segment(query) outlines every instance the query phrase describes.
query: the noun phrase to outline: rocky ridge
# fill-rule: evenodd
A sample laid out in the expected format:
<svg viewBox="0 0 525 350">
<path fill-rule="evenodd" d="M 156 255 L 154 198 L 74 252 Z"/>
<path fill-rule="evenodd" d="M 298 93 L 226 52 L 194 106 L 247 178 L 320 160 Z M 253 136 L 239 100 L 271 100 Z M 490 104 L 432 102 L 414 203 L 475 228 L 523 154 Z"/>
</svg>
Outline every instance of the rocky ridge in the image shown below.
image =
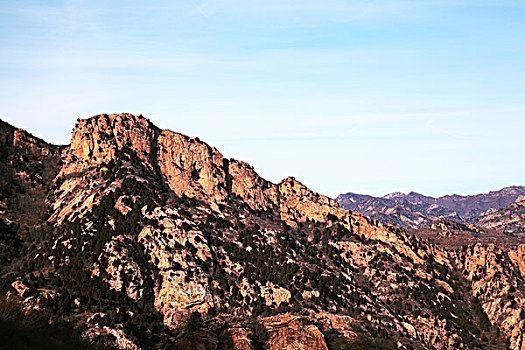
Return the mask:
<svg viewBox="0 0 525 350">
<path fill-rule="evenodd" d="M 97 165 L 105 164 L 116 158 L 123 147 L 127 147 L 142 163 L 148 171 L 157 172 L 173 193 L 178 196 L 182 195 L 216 203 L 226 203 L 232 198 L 239 198 L 254 210 L 270 211 L 279 210 L 282 219 L 295 226 L 295 218 L 302 222 L 307 218 L 326 221 L 328 214 L 345 215 L 346 211 L 339 209 L 335 201 L 325 196 L 314 193 L 291 177 L 278 184 L 274 184 L 261 178 L 250 165 L 244 162 L 231 159 L 225 159 L 219 151 L 196 138 L 192 138 L 185 135 L 157 128 L 146 119 L 129 114 L 103 115 L 88 119 L 81 120 L 73 132 L 71 145 L 59 177 L 67 177 L 90 169 Z M 67 193 L 66 187 L 60 189 Z"/>
</svg>

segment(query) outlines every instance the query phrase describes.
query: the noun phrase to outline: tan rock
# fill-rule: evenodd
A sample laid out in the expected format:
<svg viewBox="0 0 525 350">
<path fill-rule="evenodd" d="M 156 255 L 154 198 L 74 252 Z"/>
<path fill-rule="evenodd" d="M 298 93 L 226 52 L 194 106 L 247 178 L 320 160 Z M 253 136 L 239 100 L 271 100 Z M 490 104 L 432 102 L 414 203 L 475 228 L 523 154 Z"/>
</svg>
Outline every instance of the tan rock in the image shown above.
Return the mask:
<svg viewBox="0 0 525 350">
<path fill-rule="evenodd" d="M 223 335 L 225 339 L 225 348 L 235 350 L 252 350 L 254 349 L 252 341 L 250 338 L 250 333 L 246 328 L 240 327 L 232 327 L 227 329 Z"/>
<path fill-rule="evenodd" d="M 190 334 L 184 334 L 176 343 L 176 349 L 183 349 L 206 350 L 216 350 L 219 342 L 217 335 L 210 330 L 202 328 Z"/>
<path fill-rule="evenodd" d="M 241 161 L 230 159 L 228 162 L 228 167 L 229 181 L 231 181 L 231 191 L 233 195 L 238 196 L 253 209 L 260 209 L 264 210 L 268 209 L 275 210 L 276 207 L 279 200 L 279 193 L 277 185 L 265 180 L 259 176 L 249 164 Z"/>
<path fill-rule="evenodd" d="M 513 264 L 515 264 L 518 268 L 520 272 L 522 277 L 525 278 L 525 244 L 522 244 L 509 250 L 508 255 Z"/>
<path fill-rule="evenodd" d="M 268 345 L 269 349 L 305 350 L 310 349 L 328 350 L 324 337 L 320 330 L 314 324 L 309 324 L 301 317 L 288 314 L 284 314 L 276 316 L 261 319 L 261 322 L 267 330 L 269 336 Z"/>
</svg>

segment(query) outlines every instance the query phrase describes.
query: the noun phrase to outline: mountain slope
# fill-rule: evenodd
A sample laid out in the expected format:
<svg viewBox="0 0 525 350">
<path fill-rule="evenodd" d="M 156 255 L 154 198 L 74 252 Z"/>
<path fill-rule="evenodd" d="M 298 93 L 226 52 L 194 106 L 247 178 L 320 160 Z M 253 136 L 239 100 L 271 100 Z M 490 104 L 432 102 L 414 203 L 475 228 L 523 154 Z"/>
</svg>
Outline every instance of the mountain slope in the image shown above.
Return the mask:
<svg viewBox="0 0 525 350">
<path fill-rule="evenodd" d="M 517 202 L 506 206 L 496 211 L 477 217 L 469 219 L 469 222 L 475 223 L 477 225 L 490 229 L 516 234 L 525 234 L 525 201 L 523 196 L 518 198 Z"/>
<path fill-rule="evenodd" d="M 0 120 L 0 263 L 0 273 L 4 274 L 12 271 L 18 267 L 16 257 L 24 254 L 35 245 L 40 244 L 41 236 L 52 231 L 45 219 L 50 209 L 47 197 L 52 191 L 52 181 L 59 171 L 61 163 L 61 157 L 66 147 L 52 145 L 20 129 L 14 127 Z"/>
<path fill-rule="evenodd" d="M 340 208 L 336 201 L 310 190 L 291 176 L 276 185 L 261 178 L 247 163 L 224 158 L 219 151 L 198 139 L 160 129 L 141 116 L 120 113 L 80 120 L 73 133 L 70 147 L 63 147 L 46 192 L 47 208 L 40 221 L 50 229 L 33 241 L 20 236 L 19 249 L 12 268 L 7 266 L 3 280 L 6 293 L 29 308 L 47 310 L 52 322 L 62 320 L 81 328 L 86 338 L 122 348 L 279 349 L 286 348 L 347 349 L 368 347 L 417 349 L 498 348 L 509 339 L 512 349 L 522 349 L 525 318 L 519 311 L 525 306 L 522 251 L 516 243 L 508 253 L 485 245 L 461 252 L 441 248 L 398 227 L 382 223 Z M 499 257 L 490 266 L 501 273 L 485 275 L 474 253 L 483 250 Z M 502 308 L 491 307 L 501 297 L 513 286 L 512 301 Z M 496 281 L 501 288 L 486 288 Z"/>
<path fill-rule="evenodd" d="M 412 231 L 419 237 L 431 240 L 439 246 L 448 250 L 460 249 L 466 245 L 474 245 L 478 243 L 486 244 L 493 244 L 497 246 L 509 248 L 518 245 L 523 242 L 522 238 L 492 229 L 480 227 L 472 224 L 455 222 L 444 218 L 441 218 L 436 221 L 419 229 Z"/>
</svg>

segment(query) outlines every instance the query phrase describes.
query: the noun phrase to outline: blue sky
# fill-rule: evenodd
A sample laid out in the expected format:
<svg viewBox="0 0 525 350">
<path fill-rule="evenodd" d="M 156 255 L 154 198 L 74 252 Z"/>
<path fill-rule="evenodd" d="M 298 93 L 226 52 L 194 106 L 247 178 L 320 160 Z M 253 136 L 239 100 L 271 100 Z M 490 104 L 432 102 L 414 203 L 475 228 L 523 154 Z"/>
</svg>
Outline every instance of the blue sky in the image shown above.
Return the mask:
<svg viewBox="0 0 525 350">
<path fill-rule="evenodd" d="M 291 174 L 316 191 L 332 196 L 348 191 L 380 195 L 395 191 L 416 191 L 432 195 L 480 193 L 514 184 L 525 184 L 525 1 L 386 1 L 196 1 L 138 1 L 0 1 L 0 117 L 54 143 L 67 144 L 76 119 L 103 113 L 128 112 L 145 115 L 160 127 L 199 137 L 219 149 L 225 155 L 250 162 L 263 177 L 276 182 Z"/>
</svg>

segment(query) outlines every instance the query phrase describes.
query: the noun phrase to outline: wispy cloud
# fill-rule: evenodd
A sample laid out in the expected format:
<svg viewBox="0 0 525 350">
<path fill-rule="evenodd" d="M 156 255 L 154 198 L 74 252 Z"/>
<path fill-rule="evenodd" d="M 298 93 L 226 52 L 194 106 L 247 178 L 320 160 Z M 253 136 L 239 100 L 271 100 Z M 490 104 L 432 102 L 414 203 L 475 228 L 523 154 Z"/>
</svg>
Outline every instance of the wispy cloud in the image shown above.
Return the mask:
<svg viewBox="0 0 525 350">
<path fill-rule="evenodd" d="M 330 193 L 367 187 L 383 193 L 407 189 L 419 179 L 420 191 L 433 193 L 432 183 L 470 178 L 481 184 L 485 177 L 522 176 L 525 164 L 511 161 L 525 152 L 521 130 L 525 129 L 523 89 L 525 22 L 523 1 L 498 0 L 360 1 L 333 0 L 321 1 L 268 0 L 263 2 L 235 0 L 145 1 L 0 1 L 0 113 L 19 125 L 34 126 L 33 132 L 63 141 L 78 115 L 127 111 L 146 114 L 161 126 L 204 138 L 228 153 L 256 164 L 271 176 L 310 174 L 311 185 Z"/>
</svg>

